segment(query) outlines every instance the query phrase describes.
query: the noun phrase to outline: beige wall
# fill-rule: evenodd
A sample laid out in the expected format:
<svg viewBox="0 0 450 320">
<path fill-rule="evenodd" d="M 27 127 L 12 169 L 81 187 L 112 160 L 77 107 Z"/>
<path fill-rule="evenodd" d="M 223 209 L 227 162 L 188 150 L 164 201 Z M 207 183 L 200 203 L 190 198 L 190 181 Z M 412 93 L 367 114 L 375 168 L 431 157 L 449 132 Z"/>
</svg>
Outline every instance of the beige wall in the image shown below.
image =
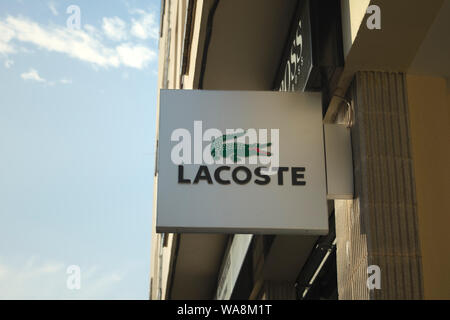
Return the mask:
<svg viewBox="0 0 450 320">
<path fill-rule="evenodd" d="M 184 21 L 186 0 L 166 0 L 164 9 L 162 37 L 160 38 L 159 45 L 158 89 L 164 88 L 168 88 L 172 89 L 179 88 L 179 83 L 180 63 L 173 63 L 173 61 L 179 61 L 184 31 Z M 173 235 L 167 235 L 166 247 L 162 247 L 162 238 L 161 234 L 157 234 L 155 229 L 156 219 L 157 180 L 155 178 L 153 200 L 153 217 L 152 228 L 151 251 L 151 271 L 150 269 L 151 280 L 150 299 L 154 300 L 159 298 L 164 299 L 166 293 L 171 261 L 170 259 L 172 251 Z M 159 118 L 159 93 L 158 91 L 157 106 L 157 119 Z M 159 124 L 157 120 L 156 126 L 157 132 Z M 164 77 L 165 73 L 167 78 Z"/>
<path fill-rule="evenodd" d="M 180 89 L 182 51 L 184 39 L 184 31 L 186 15 L 187 0 L 166 0 L 163 18 L 163 29 L 162 36 L 159 41 L 158 89 L 164 88 L 171 89 Z M 162 299 L 165 299 L 172 265 L 173 238 L 173 234 L 167 234 L 167 244 L 164 248 L 161 244 L 162 239 L 161 234 L 156 234 L 156 214 L 157 182 L 155 178 L 153 200 L 153 218 L 151 246 L 151 284 L 150 299 L 158 299 L 160 290 Z M 195 73 L 199 68 L 198 58 L 197 60 L 201 29 L 201 24 L 200 20 L 204 6 L 203 0 L 197 0 L 194 22 L 190 58 L 190 63 L 188 67 L 188 74 L 184 76 L 184 89 L 194 89 Z M 158 91 L 157 106 L 157 119 L 159 118 L 159 93 Z M 159 124 L 157 120 L 156 126 L 157 132 Z M 166 70 L 167 78 L 163 78 Z"/>
<path fill-rule="evenodd" d="M 370 0 L 341 0 L 342 33 L 343 37 L 344 56 L 347 57 L 362 22 L 365 16 L 367 8 L 370 3 Z"/>
<path fill-rule="evenodd" d="M 420 240 L 421 244 L 424 285 L 424 299 L 450 299 L 450 184 L 450 95 L 447 89 L 447 83 L 444 78 L 408 75 L 407 79 L 413 154 L 415 171 Z"/>
</svg>

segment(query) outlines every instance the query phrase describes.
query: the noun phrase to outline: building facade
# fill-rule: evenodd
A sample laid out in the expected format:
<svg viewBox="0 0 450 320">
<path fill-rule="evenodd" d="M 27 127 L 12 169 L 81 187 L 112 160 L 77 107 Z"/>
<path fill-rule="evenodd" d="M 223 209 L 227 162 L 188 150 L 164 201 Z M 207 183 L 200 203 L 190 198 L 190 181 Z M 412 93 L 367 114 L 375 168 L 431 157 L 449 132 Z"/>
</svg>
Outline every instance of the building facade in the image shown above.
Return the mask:
<svg viewBox="0 0 450 320">
<path fill-rule="evenodd" d="M 156 234 L 156 210 L 153 214 L 150 299 L 450 299 L 450 233 L 446 232 L 450 221 L 450 141 L 450 41 L 447 34 L 450 29 L 450 0 L 330 0 L 162 0 L 158 82 L 161 89 L 314 91 L 322 93 L 324 123 L 342 123 L 350 128 L 352 141 L 354 198 L 328 200 L 329 233 L 325 236 L 198 234 Z M 154 205 L 156 209 L 157 173 L 156 169 Z"/>
</svg>

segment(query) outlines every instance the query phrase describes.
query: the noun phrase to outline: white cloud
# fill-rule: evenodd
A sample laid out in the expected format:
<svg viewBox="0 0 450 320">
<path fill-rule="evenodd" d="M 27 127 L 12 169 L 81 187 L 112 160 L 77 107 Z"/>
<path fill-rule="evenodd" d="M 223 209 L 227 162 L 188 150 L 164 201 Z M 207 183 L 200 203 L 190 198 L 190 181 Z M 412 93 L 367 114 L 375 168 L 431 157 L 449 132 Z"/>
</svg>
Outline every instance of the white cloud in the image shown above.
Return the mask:
<svg viewBox="0 0 450 320">
<path fill-rule="evenodd" d="M 17 52 L 16 51 L 10 43 L 10 42 L 15 36 L 15 32 L 0 21 L 0 54 L 5 54 L 3 55 L 9 54 Z"/>
<path fill-rule="evenodd" d="M 93 37 L 101 40 L 102 39 L 102 35 L 101 33 L 98 29 L 91 25 L 87 24 L 86 23 L 83 27 L 87 32 L 89 35 Z"/>
<path fill-rule="evenodd" d="M 5 60 L 4 64 L 5 68 L 9 69 L 10 68 L 14 65 L 14 61 L 9 59 L 8 59 L 6 60 Z"/>
<path fill-rule="evenodd" d="M 136 37 L 145 40 L 150 38 L 155 40 L 159 38 L 159 27 L 156 19 L 154 13 L 143 11 L 145 10 L 136 9 L 131 12 L 140 16 L 138 19 L 132 19 L 132 23 L 131 34 Z"/>
<path fill-rule="evenodd" d="M 7 275 L 8 271 L 7 267 L 2 265 L 0 265 L 0 279 L 1 279 Z"/>
<path fill-rule="evenodd" d="M 64 78 L 60 80 L 60 83 L 65 84 L 72 84 L 72 80 L 70 79 Z"/>
<path fill-rule="evenodd" d="M 49 260 L 45 261 L 36 257 L 31 257 L 20 263 L 12 263 L 0 258 L 0 299 L 103 299 L 108 298 L 122 280 L 125 272 L 110 271 L 106 271 L 96 266 L 81 266 L 81 286 L 80 290 L 69 290 L 66 285 L 68 275 L 66 271 L 69 265 L 58 261 L 53 261 Z"/>
<path fill-rule="evenodd" d="M 117 17 L 110 18 L 104 17 L 103 20 L 102 28 L 106 36 L 111 39 L 115 41 L 121 41 L 127 39 L 126 24 L 124 21 Z"/>
<path fill-rule="evenodd" d="M 41 78 L 38 72 L 34 69 L 30 69 L 28 72 L 24 73 L 21 74 L 22 79 L 27 80 L 39 82 L 41 82 L 45 83 L 46 81 L 45 79 Z"/>
<path fill-rule="evenodd" d="M 48 6 L 50 10 L 54 16 L 58 16 L 58 14 L 59 14 L 57 9 L 56 8 L 55 3 L 51 2 L 47 4 L 49 5 Z"/>
<path fill-rule="evenodd" d="M 43 50 L 65 54 L 72 58 L 87 62 L 100 67 L 116 67 L 126 66 L 139 69 L 145 68 L 152 60 L 156 58 L 156 51 L 145 46 L 136 44 L 128 43 L 121 44 L 115 47 L 110 47 L 102 43 L 100 36 L 96 35 L 96 29 L 91 26 L 85 30 L 71 30 L 67 28 L 59 26 L 44 27 L 39 24 L 26 18 L 9 16 L 4 20 L 0 22 L 0 54 L 10 54 L 16 52 L 16 48 L 12 45 L 14 40 L 21 43 L 34 45 Z"/>
<path fill-rule="evenodd" d="M 58 81 L 50 81 L 45 79 L 41 77 L 36 69 L 31 68 L 29 71 L 21 74 L 21 78 L 27 81 L 33 81 L 46 84 L 44 85 L 46 86 L 50 86 L 50 87 L 54 86 L 58 83 L 60 83 L 64 85 L 72 84 L 72 80 L 68 78 L 63 78 Z"/>
<path fill-rule="evenodd" d="M 155 52 L 144 46 L 135 46 L 131 44 L 123 44 L 119 46 L 118 45 L 117 50 L 118 54 L 122 63 L 127 66 L 139 69 L 141 69 L 145 66 L 145 62 L 153 60 L 156 56 Z"/>
<path fill-rule="evenodd" d="M 64 265 L 60 263 L 51 263 L 47 262 L 38 268 L 37 271 L 38 273 L 43 274 L 54 273 L 59 271 L 63 269 Z"/>
</svg>

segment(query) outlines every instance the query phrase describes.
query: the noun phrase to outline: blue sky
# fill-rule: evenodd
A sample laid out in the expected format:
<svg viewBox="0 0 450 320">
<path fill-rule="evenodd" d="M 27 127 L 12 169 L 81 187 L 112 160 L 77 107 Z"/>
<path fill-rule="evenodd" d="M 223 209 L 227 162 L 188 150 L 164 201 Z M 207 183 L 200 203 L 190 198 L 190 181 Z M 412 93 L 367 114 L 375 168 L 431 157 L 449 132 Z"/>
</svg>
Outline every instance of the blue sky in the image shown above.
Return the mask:
<svg viewBox="0 0 450 320">
<path fill-rule="evenodd" d="M 72 0 L 68 1 L 0 0 L 0 298 L 47 299 L 148 299 L 150 254 L 157 78 L 157 55 L 160 0 Z M 65 25 L 69 15 L 65 12 L 69 5 L 78 5 L 81 11 L 81 30 L 71 30 Z M 81 290 L 68 290 L 66 268 L 77 264 L 81 269 Z"/>
</svg>

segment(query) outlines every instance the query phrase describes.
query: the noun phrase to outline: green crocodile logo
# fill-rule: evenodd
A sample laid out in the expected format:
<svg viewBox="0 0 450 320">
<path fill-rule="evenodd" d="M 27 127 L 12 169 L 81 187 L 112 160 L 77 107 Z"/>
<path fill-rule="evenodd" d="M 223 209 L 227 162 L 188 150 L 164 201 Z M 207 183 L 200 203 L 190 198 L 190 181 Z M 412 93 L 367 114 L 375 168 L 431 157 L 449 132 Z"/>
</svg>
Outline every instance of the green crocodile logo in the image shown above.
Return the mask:
<svg viewBox="0 0 450 320">
<path fill-rule="evenodd" d="M 246 130 L 245 132 L 228 135 L 224 135 L 219 138 L 213 138 L 211 142 L 211 147 L 210 152 L 213 159 L 217 161 L 222 157 L 224 158 L 229 158 L 235 162 L 240 161 L 242 157 L 259 156 L 265 156 L 270 157 L 272 153 L 261 149 L 271 146 L 271 142 L 263 144 L 255 143 L 257 144 L 250 144 L 238 143 L 236 139 L 246 134 Z M 234 141 L 229 142 L 230 138 Z"/>
</svg>

